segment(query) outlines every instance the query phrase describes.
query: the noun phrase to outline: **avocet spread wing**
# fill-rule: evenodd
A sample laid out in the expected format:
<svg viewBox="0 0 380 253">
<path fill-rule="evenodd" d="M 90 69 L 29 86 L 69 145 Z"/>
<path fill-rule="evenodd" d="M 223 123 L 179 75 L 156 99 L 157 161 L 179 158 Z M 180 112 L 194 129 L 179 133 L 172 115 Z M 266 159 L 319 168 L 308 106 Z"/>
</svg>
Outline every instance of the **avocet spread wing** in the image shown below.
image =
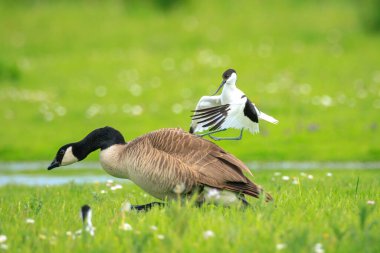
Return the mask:
<svg viewBox="0 0 380 253">
<path fill-rule="evenodd" d="M 252 134 L 259 133 L 259 120 L 262 119 L 271 123 L 276 124 L 278 123 L 278 120 L 264 113 L 259 111 L 255 105 L 248 99 L 243 103 L 227 104 L 204 108 L 196 110 L 192 116 L 192 125 L 194 132 L 198 132 L 203 131 L 208 129 L 211 131 L 222 129 L 234 128 L 237 129 L 245 129 L 249 130 Z"/>
<path fill-rule="evenodd" d="M 193 117 L 198 113 L 196 112 L 202 113 L 206 113 L 201 115 L 203 116 L 209 115 L 208 110 L 210 108 L 212 108 L 220 106 L 221 104 L 220 96 L 203 96 L 199 101 L 194 111 L 194 115 L 192 116 L 192 120 L 190 130 L 189 132 L 192 133 L 197 132 L 201 132 L 210 128 L 206 126 L 204 127 L 201 121 L 204 121 L 203 117 L 202 117 L 198 119 L 198 117 Z"/>
<path fill-rule="evenodd" d="M 226 119 L 228 114 L 229 109 L 229 105 L 227 104 L 208 108 L 196 110 L 192 116 L 192 120 L 195 124 L 193 129 L 195 133 L 196 132 L 200 132 L 205 130 L 210 129 L 211 131 L 220 129 L 221 126 Z M 193 127 L 193 123 L 192 126 Z"/>
</svg>

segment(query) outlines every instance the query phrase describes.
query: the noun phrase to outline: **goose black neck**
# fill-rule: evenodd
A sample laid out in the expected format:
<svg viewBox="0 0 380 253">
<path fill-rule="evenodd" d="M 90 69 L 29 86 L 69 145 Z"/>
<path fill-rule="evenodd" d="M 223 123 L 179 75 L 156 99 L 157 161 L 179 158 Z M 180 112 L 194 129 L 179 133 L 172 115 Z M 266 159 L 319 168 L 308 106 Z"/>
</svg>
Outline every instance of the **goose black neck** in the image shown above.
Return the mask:
<svg viewBox="0 0 380 253">
<path fill-rule="evenodd" d="M 106 127 L 95 129 L 79 142 L 73 143 L 72 148 L 73 146 L 73 153 L 79 160 L 83 160 L 90 153 L 98 149 L 104 150 L 113 145 L 118 144 L 124 144 L 126 143 L 121 133 L 117 130 L 111 127 L 106 126 Z"/>
</svg>

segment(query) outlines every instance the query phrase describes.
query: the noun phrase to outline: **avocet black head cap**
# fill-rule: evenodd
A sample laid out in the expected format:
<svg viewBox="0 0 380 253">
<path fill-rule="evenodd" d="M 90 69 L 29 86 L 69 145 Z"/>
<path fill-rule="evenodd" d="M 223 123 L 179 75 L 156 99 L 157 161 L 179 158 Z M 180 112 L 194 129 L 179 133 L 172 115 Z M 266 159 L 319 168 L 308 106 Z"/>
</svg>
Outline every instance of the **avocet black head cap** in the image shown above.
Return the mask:
<svg viewBox="0 0 380 253">
<path fill-rule="evenodd" d="M 222 76 L 223 80 L 227 81 L 231 76 L 234 72 L 236 76 L 236 71 L 233 69 L 229 69 L 225 71 Z"/>
<path fill-rule="evenodd" d="M 233 69 L 227 69 L 223 74 L 222 76 L 223 80 L 216 92 L 211 96 L 213 96 L 218 93 L 221 88 L 227 83 L 235 84 L 237 78 L 236 71 Z"/>
</svg>

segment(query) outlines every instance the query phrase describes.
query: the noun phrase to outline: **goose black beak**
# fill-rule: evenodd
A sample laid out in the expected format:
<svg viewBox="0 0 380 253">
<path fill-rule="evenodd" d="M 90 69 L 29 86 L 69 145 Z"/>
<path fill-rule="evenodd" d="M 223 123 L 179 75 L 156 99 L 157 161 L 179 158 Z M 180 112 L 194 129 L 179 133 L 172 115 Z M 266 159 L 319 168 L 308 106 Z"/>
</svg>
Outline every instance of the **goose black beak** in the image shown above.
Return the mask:
<svg viewBox="0 0 380 253">
<path fill-rule="evenodd" d="M 53 160 L 51 164 L 49 165 L 47 169 L 50 170 L 52 169 L 60 166 L 60 164 L 57 160 Z"/>
<path fill-rule="evenodd" d="M 226 82 L 226 80 L 223 80 L 216 92 L 211 96 L 213 96 L 217 94 L 222 87 L 223 87 Z"/>
</svg>

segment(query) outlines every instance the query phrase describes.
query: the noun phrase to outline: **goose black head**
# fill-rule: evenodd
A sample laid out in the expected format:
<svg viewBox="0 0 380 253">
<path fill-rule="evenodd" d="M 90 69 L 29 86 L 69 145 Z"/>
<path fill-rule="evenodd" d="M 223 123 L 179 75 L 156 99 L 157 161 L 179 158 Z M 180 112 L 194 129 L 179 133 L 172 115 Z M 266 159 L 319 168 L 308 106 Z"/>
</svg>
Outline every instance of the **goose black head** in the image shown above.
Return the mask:
<svg viewBox="0 0 380 253">
<path fill-rule="evenodd" d="M 223 73 L 222 78 L 223 80 L 216 92 L 211 96 L 213 96 L 218 93 L 221 88 L 227 83 L 228 84 L 235 84 L 237 78 L 236 71 L 233 69 L 228 69 Z"/>
<path fill-rule="evenodd" d="M 76 162 L 80 160 L 74 153 L 73 144 L 67 144 L 59 148 L 59 149 L 54 159 L 48 167 L 48 170 L 58 167 L 71 164 Z"/>
<path fill-rule="evenodd" d="M 61 166 L 68 165 L 80 161 L 84 159 L 92 152 L 98 149 L 104 150 L 111 146 L 115 144 L 125 144 L 124 138 L 119 131 L 111 127 L 106 126 L 106 127 L 96 129 L 91 132 L 85 137 L 80 141 L 64 145 L 58 151 L 52 163 L 48 166 L 48 170 Z"/>
</svg>

